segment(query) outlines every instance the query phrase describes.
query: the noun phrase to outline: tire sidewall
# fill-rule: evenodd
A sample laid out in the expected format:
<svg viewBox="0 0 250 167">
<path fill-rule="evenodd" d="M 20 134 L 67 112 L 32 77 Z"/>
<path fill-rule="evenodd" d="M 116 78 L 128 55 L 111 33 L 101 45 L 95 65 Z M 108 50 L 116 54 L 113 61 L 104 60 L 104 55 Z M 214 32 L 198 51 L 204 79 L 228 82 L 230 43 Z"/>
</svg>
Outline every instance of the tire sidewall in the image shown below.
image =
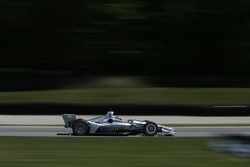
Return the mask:
<svg viewBox="0 0 250 167">
<path fill-rule="evenodd" d="M 158 127 L 156 123 L 152 122 L 147 122 L 144 127 L 144 134 L 147 136 L 155 136 L 158 132 Z"/>
<path fill-rule="evenodd" d="M 73 133 L 74 135 L 78 135 L 80 136 L 87 135 L 88 133 L 88 129 L 89 131 L 88 123 L 84 120 L 80 119 L 76 121 L 75 122 L 73 128 L 72 127 Z"/>
</svg>

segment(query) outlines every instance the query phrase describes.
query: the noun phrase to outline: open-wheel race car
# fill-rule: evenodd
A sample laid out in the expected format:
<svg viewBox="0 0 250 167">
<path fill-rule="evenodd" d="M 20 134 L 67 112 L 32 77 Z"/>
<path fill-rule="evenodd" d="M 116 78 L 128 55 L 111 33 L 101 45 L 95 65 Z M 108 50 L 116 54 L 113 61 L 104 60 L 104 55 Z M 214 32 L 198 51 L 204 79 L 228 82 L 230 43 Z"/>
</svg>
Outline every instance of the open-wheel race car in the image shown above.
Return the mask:
<svg viewBox="0 0 250 167">
<path fill-rule="evenodd" d="M 147 136 L 163 135 L 164 136 L 174 136 L 176 132 L 175 133 L 175 129 L 161 125 L 157 124 L 154 122 L 146 120 L 144 121 L 136 120 L 132 120 L 124 121 L 120 118 L 118 116 L 114 116 L 114 112 L 113 111 L 109 111 L 106 115 L 100 116 L 87 120 L 80 118 L 77 119 L 75 115 L 73 114 L 65 114 L 63 115 L 63 119 L 65 124 L 65 128 L 71 128 L 73 132 L 73 135 L 83 136 L 86 135 L 108 135 L 112 136 L 116 135 L 119 136 L 126 135 L 124 136 L 131 135 L 136 135 L 141 134 Z"/>
</svg>

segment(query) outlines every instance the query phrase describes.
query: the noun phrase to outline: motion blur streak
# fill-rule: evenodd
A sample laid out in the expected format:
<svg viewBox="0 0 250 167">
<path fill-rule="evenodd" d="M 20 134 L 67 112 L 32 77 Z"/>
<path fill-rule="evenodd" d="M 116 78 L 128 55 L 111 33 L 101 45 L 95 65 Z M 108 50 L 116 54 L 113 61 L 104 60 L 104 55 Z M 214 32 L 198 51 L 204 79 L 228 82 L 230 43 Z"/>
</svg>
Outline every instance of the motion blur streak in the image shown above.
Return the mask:
<svg viewBox="0 0 250 167">
<path fill-rule="evenodd" d="M 103 0 L 59 0 L 21 0 L 0 0 L 0 32 L 1 36 L 0 43 L 1 56 L 0 67 L 10 69 L 27 69 L 40 70 L 73 71 L 87 75 L 97 74 L 102 75 L 106 74 L 119 75 L 167 75 L 171 76 L 180 75 L 201 75 L 250 76 L 249 55 L 249 28 L 250 5 L 249 0 L 188 0 L 168 0 L 164 1 L 158 0 L 149 1 L 145 0 L 121 0 L 117 1 Z"/>
</svg>

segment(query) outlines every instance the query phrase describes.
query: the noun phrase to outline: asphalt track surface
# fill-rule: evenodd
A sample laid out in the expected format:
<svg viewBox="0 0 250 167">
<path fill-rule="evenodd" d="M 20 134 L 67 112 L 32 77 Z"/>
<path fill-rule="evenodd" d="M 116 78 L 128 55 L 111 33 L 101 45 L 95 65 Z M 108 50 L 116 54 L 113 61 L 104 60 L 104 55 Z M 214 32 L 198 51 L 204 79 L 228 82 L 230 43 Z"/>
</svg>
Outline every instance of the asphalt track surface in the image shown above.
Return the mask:
<svg viewBox="0 0 250 167">
<path fill-rule="evenodd" d="M 1 126 L 0 129 L 0 136 L 13 136 L 42 137 L 76 137 L 74 136 L 70 136 L 69 133 L 71 133 L 71 129 L 66 129 L 62 127 L 58 126 Z M 250 137 L 250 126 L 235 127 L 231 126 L 232 127 L 229 126 L 225 127 L 177 127 L 175 128 L 177 133 L 175 137 L 210 137 L 226 135 L 249 135 Z M 137 136 L 133 136 L 136 137 L 140 137 L 138 134 Z"/>
</svg>

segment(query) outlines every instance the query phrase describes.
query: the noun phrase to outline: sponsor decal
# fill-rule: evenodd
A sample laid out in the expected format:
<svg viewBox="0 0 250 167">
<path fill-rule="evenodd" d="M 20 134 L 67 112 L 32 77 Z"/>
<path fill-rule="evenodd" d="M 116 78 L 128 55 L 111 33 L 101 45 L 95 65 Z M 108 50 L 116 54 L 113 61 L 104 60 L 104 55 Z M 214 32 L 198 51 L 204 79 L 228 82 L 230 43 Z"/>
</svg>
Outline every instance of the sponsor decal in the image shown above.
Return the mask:
<svg viewBox="0 0 250 167">
<path fill-rule="evenodd" d="M 120 127 L 108 126 L 109 127 L 103 126 L 105 127 L 101 127 L 97 130 L 104 131 L 124 131 L 128 130 L 128 129 L 124 127 Z"/>
</svg>

